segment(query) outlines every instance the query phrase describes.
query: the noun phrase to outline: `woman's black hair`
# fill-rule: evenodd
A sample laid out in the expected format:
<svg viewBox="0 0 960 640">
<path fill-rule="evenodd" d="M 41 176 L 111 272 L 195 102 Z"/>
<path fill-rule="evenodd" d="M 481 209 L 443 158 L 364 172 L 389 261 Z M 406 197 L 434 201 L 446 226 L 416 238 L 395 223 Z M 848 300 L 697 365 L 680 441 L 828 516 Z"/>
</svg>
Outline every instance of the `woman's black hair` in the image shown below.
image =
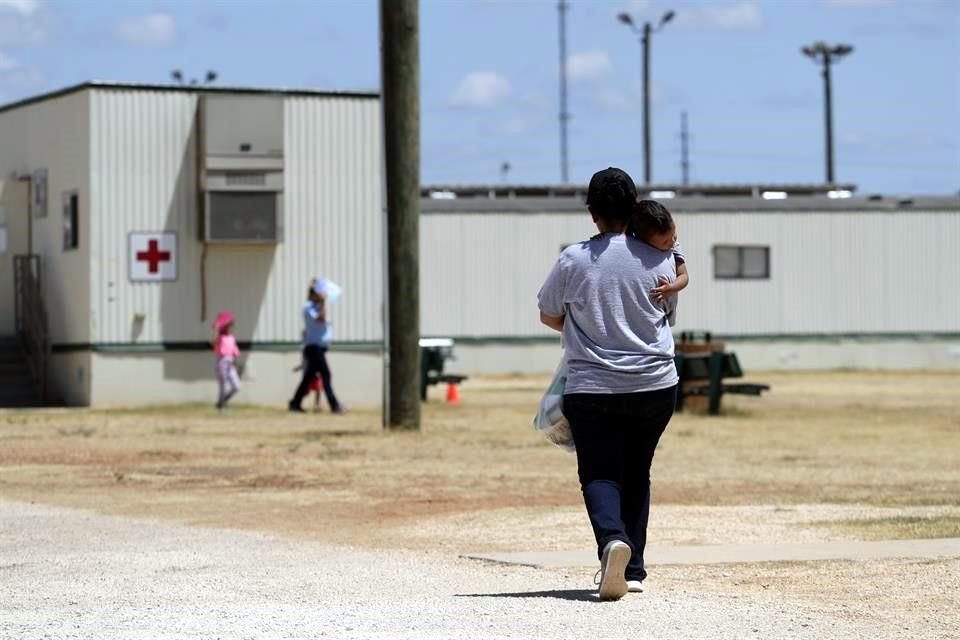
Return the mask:
<svg viewBox="0 0 960 640">
<path fill-rule="evenodd" d="M 674 229 L 674 222 L 668 209 L 660 203 L 654 200 L 640 200 L 633 208 L 632 214 L 627 221 L 626 233 L 640 240 L 646 240 L 652 235 L 666 233 Z"/>
<path fill-rule="evenodd" d="M 612 221 L 628 221 L 636 204 L 637 194 L 635 182 L 626 172 L 618 168 L 610 167 L 595 173 L 592 177 L 588 187 L 586 202 L 592 213 L 601 218 Z"/>
</svg>

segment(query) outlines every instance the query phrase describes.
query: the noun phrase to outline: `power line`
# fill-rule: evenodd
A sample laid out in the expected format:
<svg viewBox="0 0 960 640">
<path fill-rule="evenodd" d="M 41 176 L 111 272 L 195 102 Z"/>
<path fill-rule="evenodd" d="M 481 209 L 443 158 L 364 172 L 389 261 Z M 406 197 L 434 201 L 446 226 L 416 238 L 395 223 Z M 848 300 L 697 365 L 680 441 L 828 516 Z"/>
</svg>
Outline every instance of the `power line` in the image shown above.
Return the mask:
<svg viewBox="0 0 960 640">
<path fill-rule="evenodd" d="M 689 185 L 689 156 L 688 139 L 689 141 L 687 112 L 682 110 L 681 117 L 681 131 L 680 135 L 681 143 L 681 159 L 682 183 L 684 186 Z"/>
<path fill-rule="evenodd" d="M 566 13 L 569 9 L 568 3 L 564 0 L 559 0 L 558 4 L 559 28 L 559 114 L 561 153 L 561 182 L 565 184 L 569 182 L 568 167 L 568 146 L 567 125 L 570 117 L 568 111 L 567 74 L 566 33 Z"/>
</svg>

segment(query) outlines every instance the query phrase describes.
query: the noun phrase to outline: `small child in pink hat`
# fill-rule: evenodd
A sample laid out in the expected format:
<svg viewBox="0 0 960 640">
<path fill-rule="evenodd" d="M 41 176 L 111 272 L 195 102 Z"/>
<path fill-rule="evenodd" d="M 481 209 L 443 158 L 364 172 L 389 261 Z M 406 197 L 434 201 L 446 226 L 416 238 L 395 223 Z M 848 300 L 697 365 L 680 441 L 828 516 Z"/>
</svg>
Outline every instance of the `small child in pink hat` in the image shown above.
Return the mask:
<svg viewBox="0 0 960 640">
<path fill-rule="evenodd" d="M 240 352 L 232 330 L 235 318 L 231 311 L 222 311 L 216 317 L 213 323 L 215 335 L 211 343 L 216 357 L 216 374 L 219 386 L 219 393 L 216 408 L 222 413 L 226 413 L 228 400 L 239 390 L 240 385 L 236 362 Z"/>
</svg>

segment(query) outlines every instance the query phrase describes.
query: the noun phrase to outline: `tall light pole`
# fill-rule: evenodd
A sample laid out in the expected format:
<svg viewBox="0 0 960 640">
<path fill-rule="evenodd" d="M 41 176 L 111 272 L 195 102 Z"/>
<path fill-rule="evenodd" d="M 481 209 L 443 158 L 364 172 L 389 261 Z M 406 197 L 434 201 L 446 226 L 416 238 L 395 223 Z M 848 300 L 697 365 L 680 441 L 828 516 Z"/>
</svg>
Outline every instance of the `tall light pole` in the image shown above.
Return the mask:
<svg viewBox="0 0 960 640">
<path fill-rule="evenodd" d="M 834 184 L 833 147 L 832 107 L 831 76 L 831 64 L 852 53 L 853 47 L 847 44 L 829 45 L 822 41 L 818 41 L 812 45 L 801 48 L 802 53 L 822 66 L 822 76 L 824 80 L 825 122 L 825 147 L 826 169 L 826 184 Z"/>
<path fill-rule="evenodd" d="M 188 84 L 184 75 L 180 69 L 175 69 L 171 71 L 171 79 L 177 84 L 182 86 Z M 205 75 L 203 82 L 204 85 L 213 83 L 218 77 L 217 71 L 208 70 Z M 196 78 L 191 78 L 189 81 L 189 86 L 195 86 L 199 84 L 199 80 Z"/>
<path fill-rule="evenodd" d="M 618 20 L 628 26 L 636 34 L 640 36 L 642 47 L 642 70 L 643 74 L 642 83 L 643 118 L 644 170 L 644 184 L 651 184 L 652 164 L 651 158 L 650 107 L 649 73 L 650 61 L 650 39 L 652 34 L 662 29 L 675 15 L 673 11 L 666 11 L 655 27 L 648 21 L 644 23 L 642 29 L 638 28 L 631 15 L 625 12 L 617 15 Z"/>
</svg>

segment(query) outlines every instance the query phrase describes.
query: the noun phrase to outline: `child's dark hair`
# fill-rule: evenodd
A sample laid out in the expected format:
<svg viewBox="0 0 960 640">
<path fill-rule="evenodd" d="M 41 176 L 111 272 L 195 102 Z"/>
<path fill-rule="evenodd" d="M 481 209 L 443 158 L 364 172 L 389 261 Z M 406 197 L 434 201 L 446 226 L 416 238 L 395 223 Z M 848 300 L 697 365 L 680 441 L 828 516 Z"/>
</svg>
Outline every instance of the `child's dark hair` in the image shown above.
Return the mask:
<svg viewBox="0 0 960 640">
<path fill-rule="evenodd" d="M 627 224 L 626 232 L 634 238 L 645 241 L 652 235 L 666 233 L 674 229 L 674 222 L 668 209 L 655 200 L 640 200 L 635 205 Z"/>
</svg>

